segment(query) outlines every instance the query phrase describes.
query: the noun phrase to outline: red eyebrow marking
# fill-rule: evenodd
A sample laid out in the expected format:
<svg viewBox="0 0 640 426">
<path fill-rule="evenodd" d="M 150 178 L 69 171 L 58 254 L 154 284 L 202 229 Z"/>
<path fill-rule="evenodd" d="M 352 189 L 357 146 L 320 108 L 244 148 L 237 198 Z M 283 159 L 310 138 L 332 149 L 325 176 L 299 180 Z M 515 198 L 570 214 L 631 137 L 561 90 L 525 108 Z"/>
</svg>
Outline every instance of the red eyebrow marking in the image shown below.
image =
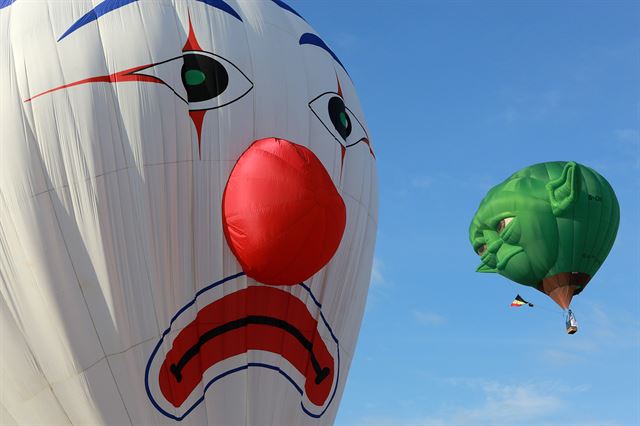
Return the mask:
<svg viewBox="0 0 640 426">
<path fill-rule="evenodd" d="M 109 83 L 133 81 L 138 81 L 155 83 L 166 84 L 161 80 L 153 76 L 138 74 L 134 73 L 138 71 L 152 66 L 153 64 L 144 65 L 131 68 L 108 75 L 92 77 L 56 87 L 40 93 L 24 101 L 26 103 L 46 94 L 71 87 L 96 82 L 104 82 Z"/>
</svg>

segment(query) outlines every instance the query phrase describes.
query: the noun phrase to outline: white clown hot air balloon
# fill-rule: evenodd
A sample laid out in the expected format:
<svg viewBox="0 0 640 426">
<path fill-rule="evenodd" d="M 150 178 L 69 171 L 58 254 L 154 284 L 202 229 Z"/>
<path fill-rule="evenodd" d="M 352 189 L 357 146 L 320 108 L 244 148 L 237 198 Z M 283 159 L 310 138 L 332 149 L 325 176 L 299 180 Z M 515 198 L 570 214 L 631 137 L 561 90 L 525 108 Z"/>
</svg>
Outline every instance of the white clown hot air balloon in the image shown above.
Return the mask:
<svg viewBox="0 0 640 426">
<path fill-rule="evenodd" d="M 146 0 L 62 1 L 0 0 L 0 419 L 3 424 L 112 424 L 316 425 L 333 423 L 356 345 L 370 277 L 377 220 L 377 181 L 374 152 L 351 78 L 337 56 L 298 13 L 280 0 Z"/>
</svg>

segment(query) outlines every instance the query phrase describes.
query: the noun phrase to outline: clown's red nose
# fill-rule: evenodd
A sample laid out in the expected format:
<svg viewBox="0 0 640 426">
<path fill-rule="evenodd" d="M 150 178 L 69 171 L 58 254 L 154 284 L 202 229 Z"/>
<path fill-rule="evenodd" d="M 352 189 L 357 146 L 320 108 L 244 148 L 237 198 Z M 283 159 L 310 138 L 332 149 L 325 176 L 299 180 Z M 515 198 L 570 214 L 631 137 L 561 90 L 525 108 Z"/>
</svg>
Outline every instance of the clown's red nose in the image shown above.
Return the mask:
<svg viewBox="0 0 640 426">
<path fill-rule="evenodd" d="M 328 263 L 335 253 L 343 236 L 346 222 L 346 209 L 343 201 L 325 168 L 312 151 L 305 147 L 282 139 L 270 138 L 256 141 L 242 155 L 232 171 L 223 196 L 222 207 L 223 228 L 228 244 L 247 275 L 259 282 L 274 285 L 294 285 L 308 279 Z"/>
</svg>

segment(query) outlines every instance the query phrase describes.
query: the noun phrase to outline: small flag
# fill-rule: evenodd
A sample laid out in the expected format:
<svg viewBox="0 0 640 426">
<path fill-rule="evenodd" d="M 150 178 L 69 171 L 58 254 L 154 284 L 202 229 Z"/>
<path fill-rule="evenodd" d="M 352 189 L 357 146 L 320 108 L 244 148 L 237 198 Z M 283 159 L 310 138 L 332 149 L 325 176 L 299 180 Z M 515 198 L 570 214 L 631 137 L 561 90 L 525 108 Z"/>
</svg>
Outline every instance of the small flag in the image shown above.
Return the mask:
<svg viewBox="0 0 640 426">
<path fill-rule="evenodd" d="M 511 304 L 511 307 L 519 307 L 525 305 L 532 307 L 534 306 L 533 304 L 526 301 L 518 294 Z"/>
</svg>

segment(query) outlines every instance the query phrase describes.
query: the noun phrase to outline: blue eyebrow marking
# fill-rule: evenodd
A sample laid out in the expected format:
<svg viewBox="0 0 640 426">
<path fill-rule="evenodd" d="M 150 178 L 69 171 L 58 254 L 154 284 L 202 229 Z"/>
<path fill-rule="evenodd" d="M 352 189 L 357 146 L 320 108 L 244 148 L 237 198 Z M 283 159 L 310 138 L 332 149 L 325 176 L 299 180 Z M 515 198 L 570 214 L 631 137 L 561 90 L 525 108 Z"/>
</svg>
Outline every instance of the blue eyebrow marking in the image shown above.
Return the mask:
<svg viewBox="0 0 640 426">
<path fill-rule="evenodd" d="M 239 14 L 228 4 L 222 0 L 195 0 L 201 2 L 213 7 L 221 10 L 233 16 L 242 22 L 243 21 Z"/>
<path fill-rule="evenodd" d="M 298 13 L 291 7 L 281 0 L 272 0 L 275 4 L 284 9 L 294 14 L 306 22 L 306 20 Z"/>
<path fill-rule="evenodd" d="M 96 20 L 100 17 L 110 12 L 138 0 L 105 0 L 75 22 L 58 40 L 58 42 L 60 41 L 78 29 Z"/>
<path fill-rule="evenodd" d="M 0 0 L 0 9 L 2 9 L 9 6 L 17 0 Z"/>
<path fill-rule="evenodd" d="M 58 40 L 58 42 L 80 28 L 96 20 L 102 16 L 114 10 L 118 9 L 131 3 L 137 2 L 139 0 L 105 0 L 88 12 L 74 23 Z M 223 0 L 196 0 L 223 11 L 231 15 L 242 22 L 242 20 L 238 13 L 228 4 Z M 5 2 L 7 1 L 12 2 L 16 0 L 0 0 Z"/>
<path fill-rule="evenodd" d="M 301 37 L 299 41 L 300 45 L 308 44 L 316 46 L 324 50 L 330 54 L 337 63 L 341 65 L 342 68 L 346 71 L 346 69 L 342 63 L 336 55 L 326 44 L 320 37 L 315 34 L 309 33 L 304 33 Z"/>
</svg>

